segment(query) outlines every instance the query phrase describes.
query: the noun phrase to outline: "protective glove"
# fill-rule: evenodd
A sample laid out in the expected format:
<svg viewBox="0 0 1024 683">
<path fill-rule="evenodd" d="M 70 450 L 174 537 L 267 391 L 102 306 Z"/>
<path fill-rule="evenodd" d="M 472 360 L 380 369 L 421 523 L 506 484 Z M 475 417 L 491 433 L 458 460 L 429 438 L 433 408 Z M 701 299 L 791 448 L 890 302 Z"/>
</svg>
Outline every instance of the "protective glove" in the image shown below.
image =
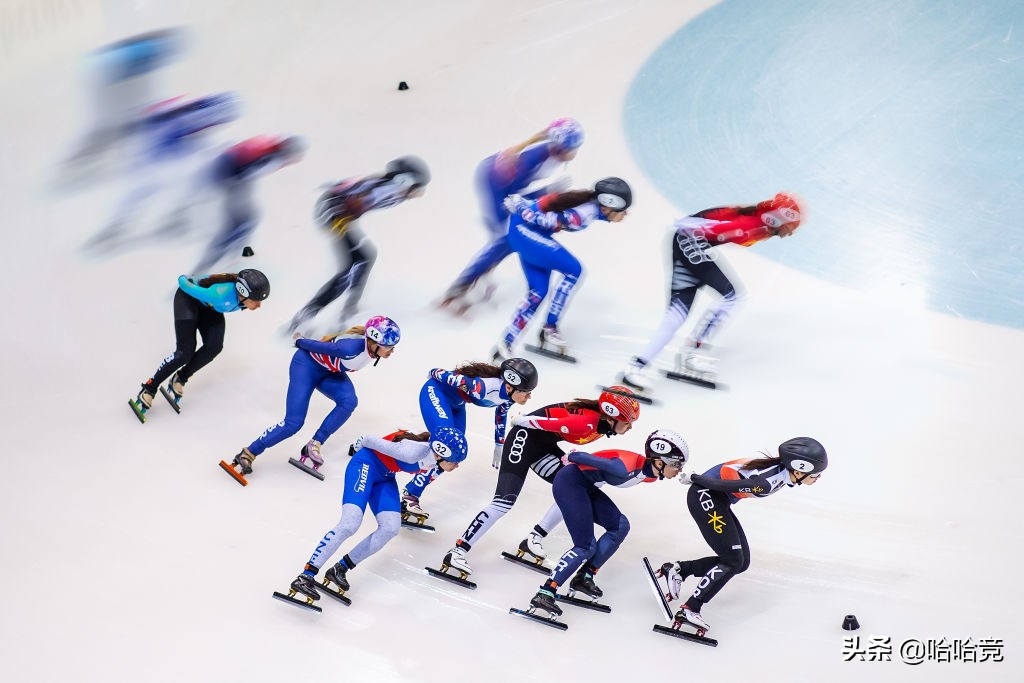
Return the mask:
<svg viewBox="0 0 1024 683">
<path fill-rule="evenodd" d="M 688 486 L 693 483 L 692 478 L 694 475 L 694 473 L 686 472 L 680 472 L 678 478 L 680 482 L 683 486 Z"/>
<path fill-rule="evenodd" d="M 492 467 L 495 469 L 499 469 L 503 452 L 503 444 L 495 444 L 492 460 Z"/>
</svg>

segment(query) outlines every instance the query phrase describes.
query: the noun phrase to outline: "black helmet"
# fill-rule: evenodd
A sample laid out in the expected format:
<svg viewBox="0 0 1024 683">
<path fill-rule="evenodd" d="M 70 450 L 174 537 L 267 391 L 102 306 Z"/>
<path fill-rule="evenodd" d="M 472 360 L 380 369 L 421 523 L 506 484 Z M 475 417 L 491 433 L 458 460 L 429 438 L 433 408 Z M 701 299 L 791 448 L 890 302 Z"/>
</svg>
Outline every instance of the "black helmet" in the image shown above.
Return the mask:
<svg viewBox="0 0 1024 683">
<path fill-rule="evenodd" d="M 508 358 L 501 363 L 500 368 L 503 380 L 516 390 L 530 392 L 537 387 L 539 380 L 538 371 L 531 361 L 521 358 Z"/>
<path fill-rule="evenodd" d="M 385 177 L 390 180 L 396 180 L 413 188 L 425 186 L 430 182 L 431 178 L 430 170 L 425 161 L 416 156 L 408 155 L 389 161 L 385 169 Z"/>
<path fill-rule="evenodd" d="M 630 187 L 624 180 L 616 177 L 609 177 L 598 181 L 595 185 L 594 190 L 597 195 L 597 200 L 600 205 L 615 211 L 624 211 L 632 204 L 632 195 Z"/>
<path fill-rule="evenodd" d="M 659 429 L 649 435 L 645 443 L 645 453 L 647 458 L 652 459 L 657 458 L 666 463 L 681 467 L 686 464 L 689 456 L 688 444 L 682 436 L 672 430 Z"/>
<path fill-rule="evenodd" d="M 253 269 L 243 269 L 237 275 L 237 279 L 235 283 L 236 290 L 241 298 L 262 301 L 268 298 L 270 291 L 270 284 L 268 279 L 261 271 Z"/>
<path fill-rule="evenodd" d="M 786 441 L 779 446 L 778 451 L 782 463 L 788 470 L 808 474 L 818 474 L 825 470 L 828 464 L 827 454 L 823 446 L 813 438 L 807 437 L 797 437 Z"/>
</svg>

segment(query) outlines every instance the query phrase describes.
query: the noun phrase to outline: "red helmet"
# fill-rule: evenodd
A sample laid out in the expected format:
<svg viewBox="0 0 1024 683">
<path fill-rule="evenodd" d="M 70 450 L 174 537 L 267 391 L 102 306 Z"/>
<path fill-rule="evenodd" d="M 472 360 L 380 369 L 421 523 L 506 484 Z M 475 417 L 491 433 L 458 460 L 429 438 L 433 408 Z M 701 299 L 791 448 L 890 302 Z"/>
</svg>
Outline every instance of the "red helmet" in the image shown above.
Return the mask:
<svg viewBox="0 0 1024 683">
<path fill-rule="evenodd" d="M 632 423 L 639 417 L 640 405 L 636 399 L 628 397 L 635 393 L 625 386 L 612 386 L 600 394 L 598 401 L 601 412 L 612 419 Z"/>
<path fill-rule="evenodd" d="M 799 225 L 801 221 L 801 208 L 798 202 L 792 195 L 785 193 L 778 193 L 773 199 L 760 202 L 757 206 L 757 210 L 763 223 L 769 227 L 776 228 L 792 223 Z"/>
</svg>

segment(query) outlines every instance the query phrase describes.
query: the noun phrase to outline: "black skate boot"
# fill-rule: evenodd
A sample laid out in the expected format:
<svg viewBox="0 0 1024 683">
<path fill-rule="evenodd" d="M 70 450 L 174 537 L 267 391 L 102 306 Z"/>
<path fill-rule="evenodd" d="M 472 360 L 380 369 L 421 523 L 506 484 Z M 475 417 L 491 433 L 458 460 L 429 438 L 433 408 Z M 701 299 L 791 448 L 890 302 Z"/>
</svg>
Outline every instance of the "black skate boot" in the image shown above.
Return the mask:
<svg viewBox="0 0 1024 683">
<path fill-rule="evenodd" d="M 553 617 L 561 616 L 563 612 L 561 608 L 557 605 L 554 594 L 550 590 L 540 589 L 530 601 L 531 610 L 543 610 Z"/>
<path fill-rule="evenodd" d="M 313 577 L 304 573 L 300 573 L 297 577 L 290 585 L 290 597 L 298 593 L 311 600 L 315 601 L 320 599 L 320 595 L 315 586 L 315 582 Z"/>
<path fill-rule="evenodd" d="M 242 474 L 245 475 L 252 473 L 252 466 L 256 456 L 254 455 L 245 447 L 233 459 L 234 464 L 238 465 Z"/>
<path fill-rule="evenodd" d="M 327 588 L 332 583 L 337 584 L 339 593 L 343 593 L 349 590 L 350 585 L 346 577 L 348 568 L 343 562 L 339 562 L 326 571 L 324 578 L 324 584 Z"/>
<path fill-rule="evenodd" d="M 603 596 L 603 592 L 596 584 L 592 573 L 584 568 L 577 572 L 570 582 L 569 586 L 570 590 L 582 593 L 595 600 L 599 599 Z"/>
</svg>

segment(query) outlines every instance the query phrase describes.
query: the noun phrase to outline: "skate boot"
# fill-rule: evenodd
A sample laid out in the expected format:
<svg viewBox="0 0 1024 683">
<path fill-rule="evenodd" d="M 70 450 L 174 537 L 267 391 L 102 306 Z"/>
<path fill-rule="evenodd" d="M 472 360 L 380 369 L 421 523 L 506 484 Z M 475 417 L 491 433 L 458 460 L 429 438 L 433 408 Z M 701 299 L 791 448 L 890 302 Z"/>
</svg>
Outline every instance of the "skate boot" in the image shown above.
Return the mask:
<svg viewBox="0 0 1024 683">
<path fill-rule="evenodd" d="M 420 506 L 418 497 L 411 494 L 405 489 L 403 489 L 401 498 L 402 510 L 402 517 L 405 519 L 412 517 L 421 523 L 429 517 L 429 513 L 426 513 Z"/>
<path fill-rule="evenodd" d="M 442 562 L 441 571 L 446 573 L 448 569 L 453 569 L 459 572 L 461 579 L 465 580 L 473 572 L 468 562 L 467 551 L 457 544 L 446 554 Z"/>
<path fill-rule="evenodd" d="M 183 395 L 185 386 L 185 382 L 180 379 L 179 373 L 176 372 L 172 377 L 167 386 L 167 387 L 173 394 L 176 399 L 180 400 Z"/>
<path fill-rule="evenodd" d="M 699 353 L 699 348 L 690 344 L 688 347 L 680 352 L 677 357 L 677 367 L 684 371 L 701 374 L 715 374 L 717 371 L 717 364 L 716 359 Z"/>
<path fill-rule="evenodd" d="M 702 617 L 699 612 L 691 609 L 684 603 L 675 614 L 673 627 L 676 628 L 684 624 L 688 624 L 696 628 L 698 635 L 702 636 L 706 631 L 710 630 L 710 626 Z"/>
<path fill-rule="evenodd" d="M 247 447 L 245 447 L 233 458 L 233 463 L 239 466 L 240 470 L 243 475 L 248 475 L 253 471 L 252 466 L 256 456 L 251 453 Z"/>
<path fill-rule="evenodd" d="M 516 556 L 541 564 L 546 556 L 541 537 L 536 531 L 532 531 L 519 545 Z"/>
<path fill-rule="evenodd" d="M 634 357 L 634 359 L 623 372 L 621 377 L 622 383 L 631 388 L 640 391 L 646 391 L 650 386 L 650 380 L 645 371 L 647 364 Z"/>
<path fill-rule="evenodd" d="M 300 462 L 304 465 L 307 458 L 312 462 L 313 469 L 318 470 L 324 461 L 320 453 L 321 443 L 315 440 L 310 440 L 302 449 L 300 453 Z"/>
<path fill-rule="evenodd" d="M 302 573 L 290 584 L 289 597 L 293 597 L 297 593 L 302 594 L 310 604 L 314 601 L 319 600 L 321 596 L 316 589 L 314 578 L 308 574 Z"/>
<path fill-rule="evenodd" d="M 567 350 L 567 342 L 561 335 L 556 326 L 546 326 L 539 332 L 539 340 L 541 348 L 565 354 Z"/>
<path fill-rule="evenodd" d="M 678 562 L 667 562 L 662 564 L 660 568 L 656 571 L 656 577 L 660 579 L 664 579 L 666 586 L 666 599 L 672 600 L 678 597 L 680 593 L 681 587 L 685 579 L 692 575 L 690 569 L 691 563 L 687 561 L 680 561 Z"/>
<path fill-rule="evenodd" d="M 492 360 L 495 364 L 499 364 L 504 361 L 514 357 L 515 355 L 510 344 L 503 339 L 502 338 L 492 350 Z"/>
<path fill-rule="evenodd" d="M 569 587 L 571 591 L 580 592 L 595 600 L 599 599 L 603 596 L 603 592 L 596 584 L 592 573 L 584 569 L 580 569 L 570 582 Z"/>
<path fill-rule="evenodd" d="M 343 562 L 339 562 L 326 571 L 324 578 L 324 583 L 325 587 L 333 583 L 338 586 L 338 592 L 343 593 L 349 590 L 350 585 L 346 577 L 348 568 Z"/>
<path fill-rule="evenodd" d="M 556 602 L 554 593 L 546 589 L 540 589 L 530 601 L 530 606 L 531 610 L 543 610 L 553 617 L 561 616 L 563 612 Z"/>
<path fill-rule="evenodd" d="M 136 399 L 139 404 L 147 410 L 151 408 L 153 400 L 155 396 L 155 389 L 148 384 L 144 384 Z"/>
<path fill-rule="evenodd" d="M 457 315 L 462 315 L 469 307 L 469 303 L 466 301 L 465 296 L 469 289 L 469 285 L 452 285 L 444 294 L 438 306 L 443 309 L 450 307 L 453 312 Z"/>
</svg>

